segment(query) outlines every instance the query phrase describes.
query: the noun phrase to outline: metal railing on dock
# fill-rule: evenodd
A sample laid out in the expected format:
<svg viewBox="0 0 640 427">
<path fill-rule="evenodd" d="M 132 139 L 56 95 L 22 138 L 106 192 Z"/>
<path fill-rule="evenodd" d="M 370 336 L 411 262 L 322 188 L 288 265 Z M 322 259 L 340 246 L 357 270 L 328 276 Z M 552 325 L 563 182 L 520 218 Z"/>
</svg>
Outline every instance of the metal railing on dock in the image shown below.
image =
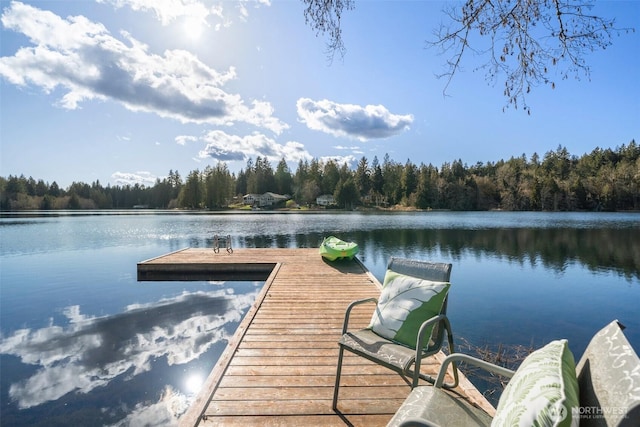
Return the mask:
<svg viewBox="0 0 640 427">
<path fill-rule="evenodd" d="M 221 237 L 216 234 L 217 235 L 214 235 L 213 245 L 213 249 L 215 253 L 219 253 L 220 249 L 220 241 L 222 240 L 228 253 L 233 253 L 232 245 L 231 240 L 231 236 L 227 235 L 223 237 Z"/>
</svg>

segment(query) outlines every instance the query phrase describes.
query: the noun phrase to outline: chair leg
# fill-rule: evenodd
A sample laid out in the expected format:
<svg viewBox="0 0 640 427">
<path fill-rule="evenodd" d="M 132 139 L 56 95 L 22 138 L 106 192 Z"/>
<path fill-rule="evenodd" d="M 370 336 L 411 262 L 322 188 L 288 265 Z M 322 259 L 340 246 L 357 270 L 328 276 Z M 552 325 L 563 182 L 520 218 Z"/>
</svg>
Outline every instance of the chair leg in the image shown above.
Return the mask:
<svg viewBox="0 0 640 427">
<path fill-rule="evenodd" d="M 443 384 L 444 388 L 453 388 L 457 387 L 459 383 L 459 379 L 457 367 L 457 363 L 452 361 L 452 367 L 454 382 L 450 384 Z M 455 352 L 453 339 L 453 335 L 449 327 L 447 330 L 448 340 L 449 354 L 453 354 Z"/>
<path fill-rule="evenodd" d="M 338 411 L 337 406 L 338 397 L 340 382 L 341 373 L 344 348 L 340 345 L 337 367 L 336 378 L 334 389 L 334 392 L 332 406 L 333 410 L 337 412 Z"/>
<path fill-rule="evenodd" d="M 412 378 L 411 389 L 415 388 L 418 384 L 418 378 L 422 379 L 432 384 L 436 383 L 436 378 L 432 377 L 432 376 L 420 373 L 421 358 L 420 360 L 417 356 L 414 365 L 414 369 Z M 445 318 L 443 320 L 443 324 L 448 341 L 448 348 L 449 354 L 453 354 L 455 352 L 453 335 L 449 321 Z M 443 383 L 442 388 L 452 389 L 455 388 L 459 385 L 459 377 L 456 362 L 451 362 L 452 370 L 454 379 L 453 383 Z M 409 370 L 405 371 L 407 375 L 411 373 Z"/>
<path fill-rule="evenodd" d="M 423 375 L 420 373 L 421 365 L 421 359 L 417 356 L 416 359 L 414 363 L 414 370 L 412 376 L 411 389 L 417 388 L 418 384 L 419 378 L 421 378 L 425 379 L 430 382 L 434 382 L 435 381 L 430 381 L 430 377 Z"/>
<path fill-rule="evenodd" d="M 453 374 L 454 379 L 453 383 L 443 383 L 442 387 L 448 389 L 452 389 L 457 387 L 459 383 L 459 379 L 456 361 L 451 363 Z M 453 335 L 451 329 L 448 319 L 445 323 L 445 325 L 448 341 L 448 350 L 450 355 L 455 352 Z"/>
</svg>

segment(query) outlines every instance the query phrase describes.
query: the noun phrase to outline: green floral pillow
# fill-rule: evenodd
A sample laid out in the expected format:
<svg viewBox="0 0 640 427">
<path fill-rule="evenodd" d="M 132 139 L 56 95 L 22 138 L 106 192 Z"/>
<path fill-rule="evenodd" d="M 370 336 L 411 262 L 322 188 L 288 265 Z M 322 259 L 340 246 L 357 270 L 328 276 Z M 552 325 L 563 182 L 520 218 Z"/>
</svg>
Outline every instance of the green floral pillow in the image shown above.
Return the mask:
<svg viewBox="0 0 640 427">
<path fill-rule="evenodd" d="M 419 330 L 422 323 L 430 318 L 439 314 L 451 283 L 425 280 L 401 274 L 388 270 L 385 276 L 383 287 L 376 309 L 372 317 L 369 327 L 380 336 L 393 340 L 411 347 L 415 347 Z M 427 338 L 432 331 L 427 331 Z"/>
<path fill-rule="evenodd" d="M 560 427 L 577 426 L 579 422 L 579 416 L 573 416 L 573 410 L 579 407 L 578 386 L 576 376 L 574 358 L 568 347 L 567 339 L 553 341 L 542 348 L 531 353 L 522 363 L 505 388 L 499 401 L 495 416 L 491 425 L 508 427 L 519 426 L 556 426 Z"/>
</svg>

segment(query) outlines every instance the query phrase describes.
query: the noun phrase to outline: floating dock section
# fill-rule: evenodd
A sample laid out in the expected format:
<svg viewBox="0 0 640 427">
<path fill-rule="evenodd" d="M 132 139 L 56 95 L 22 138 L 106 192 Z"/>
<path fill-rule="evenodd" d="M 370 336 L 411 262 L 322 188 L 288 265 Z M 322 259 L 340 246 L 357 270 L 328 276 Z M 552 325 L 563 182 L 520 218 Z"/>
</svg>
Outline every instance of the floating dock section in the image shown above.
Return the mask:
<svg viewBox="0 0 640 427">
<path fill-rule="evenodd" d="M 337 342 L 340 336 L 346 307 L 353 300 L 379 296 L 381 285 L 358 259 L 330 263 L 323 260 L 316 249 L 237 249 L 232 252 L 190 248 L 138 263 L 138 280 L 265 280 L 265 285 L 229 343 L 190 408 L 180 419 L 180 426 L 385 426 L 410 392 L 410 387 L 399 374 L 346 352 L 343 368 L 338 413 L 331 408 L 338 352 Z M 495 410 L 463 375 L 457 393 L 491 413 Z M 350 328 L 365 327 L 369 322 L 374 306 L 366 303 L 352 311 Z M 426 373 L 435 374 L 444 355 L 440 354 L 424 360 L 422 369 Z"/>
</svg>

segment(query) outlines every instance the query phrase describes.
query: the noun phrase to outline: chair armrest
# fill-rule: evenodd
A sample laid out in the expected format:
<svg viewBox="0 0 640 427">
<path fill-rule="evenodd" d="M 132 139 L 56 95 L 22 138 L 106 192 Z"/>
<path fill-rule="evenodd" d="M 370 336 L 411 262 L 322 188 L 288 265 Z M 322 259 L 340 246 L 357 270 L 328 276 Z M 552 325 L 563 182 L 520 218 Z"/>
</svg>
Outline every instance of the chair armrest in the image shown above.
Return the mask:
<svg viewBox="0 0 640 427">
<path fill-rule="evenodd" d="M 350 303 L 346 310 L 344 320 L 342 331 L 342 335 L 344 335 L 347 331 L 350 314 L 353 308 L 358 305 L 370 302 L 377 304 L 378 300 L 374 296 L 369 298 L 354 301 Z"/>
<path fill-rule="evenodd" d="M 416 356 L 417 358 L 424 347 L 426 337 L 425 336 L 426 330 L 430 327 L 434 325 L 439 322 L 443 322 L 446 329 L 447 327 L 447 332 L 450 333 L 450 326 L 446 315 L 440 314 L 423 322 L 419 330 L 417 340 L 416 351 L 417 349 Z"/>
<path fill-rule="evenodd" d="M 421 364 L 422 354 L 425 344 L 425 340 L 430 339 L 426 335 L 426 331 L 439 323 L 446 333 L 448 342 L 449 353 L 453 354 L 455 350 L 454 349 L 453 336 L 449 320 L 445 314 L 439 314 L 422 323 L 418 333 L 416 346 L 415 367 L 416 370 L 413 377 L 412 388 L 415 388 L 418 384 L 418 378 Z M 450 384 L 445 384 L 441 387 L 448 388 L 453 388 L 457 387 L 459 380 L 457 369 L 454 362 L 454 368 L 453 372 L 454 378 L 454 382 Z M 436 381 L 430 375 L 423 379 L 426 379 L 430 382 L 434 383 Z M 442 342 L 438 342 L 434 348 L 440 349 L 442 345 Z M 428 354 L 432 354 L 433 349 L 429 346 L 428 350 Z"/>
<path fill-rule="evenodd" d="M 444 378 L 449 364 L 453 362 L 458 362 L 462 361 L 476 366 L 490 372 L 510 378 L 514 375 L 515 371 L 508 369 L 462 353 L 455 353 L 446 357 L 443 362 L 438 373 L 434 386 L 441 388 L 444 382 Z"/>
</svg>

